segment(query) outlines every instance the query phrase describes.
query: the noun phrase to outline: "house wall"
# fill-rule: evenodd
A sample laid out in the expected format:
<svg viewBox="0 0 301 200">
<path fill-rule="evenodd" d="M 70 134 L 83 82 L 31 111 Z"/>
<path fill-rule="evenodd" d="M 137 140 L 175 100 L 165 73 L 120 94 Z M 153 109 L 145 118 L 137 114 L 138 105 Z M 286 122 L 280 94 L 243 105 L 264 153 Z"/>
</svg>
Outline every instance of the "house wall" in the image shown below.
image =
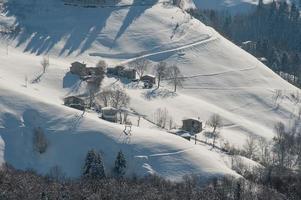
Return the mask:
<svg viewBox="0 0 301 200">
<path fill-rule="evenodd" d="M 202 122 L 201 122 L 194 120 L 184 120 L 183 123 L 182 129 L 191 133 L 198 133 L 202 131 Z"/>
</svg>

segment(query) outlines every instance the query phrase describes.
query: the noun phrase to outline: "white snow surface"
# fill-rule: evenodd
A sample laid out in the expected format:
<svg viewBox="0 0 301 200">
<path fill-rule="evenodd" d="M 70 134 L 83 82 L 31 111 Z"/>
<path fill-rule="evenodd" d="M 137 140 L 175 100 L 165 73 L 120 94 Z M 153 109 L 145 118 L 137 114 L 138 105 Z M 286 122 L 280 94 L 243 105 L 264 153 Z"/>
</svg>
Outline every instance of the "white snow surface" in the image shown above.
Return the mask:
<svg viewBox="0 0 301 200">
<path fill-rule="evenodd" d="M 92 8 L 65 5 L 59 0 L 24 1 L 10 0 L 5 4 L 1 21 L 19 26 L 15 35 L 2 35 L 0 41 L 0 162 L 7 162 L 19 169 L 34 169 L 45 175 L 53 166 L 59 166 L 68 177 L 76 177 L 80 175 L 85 156 L 88 150 L 93 148 L 102 153 L 107 173 L 110 173 L 117 153 L 120 149 L 125 153 L 128 164 L 128 175 L 142 175 L 154 173 L 173 180 L 179 180 L 184 175 L 194 173 L 206 177 L 229 174 L 236 175 L 225 162 L 222 155 L 201 145 L 196 145 L 181 138 L 154 127 L 144 120 L 142 127 L 133 127 L 132 136 L 128 137 L 123 132 L 124 126 L 107 122 L 100 119 L 93 113 L 88 112 L 83 115 L 80 111 L 63 106 L 63 100 L 65 96 L 82 93 L 84 85 L 77 77 L 67 72 L 72 61 L 84 61 L 91 66 L 95 65 L 99 59 L 104 59 L 112 66 L 139 58 L 148 58 L 154 63 L 162 60 L 179 66 L 185 77 L 184 87 L 175 94 L 164 80 L 162 88 L 155 90 L 144 90 L 129 84 L 124 85 L 131 98 L 131 108 L 152 122 L 155 109 L 166 107 L 179 127 L 184 117 L 199 117 L 205 122 L 213 112 L 221 115 L 225 126 L 221 131 L 223 138 L 240 147 L 248 135 L 260 136 L 270 140 L 273 136 L 273 125 L 279 120 L 289 124 L 289 119 L 297 113 L 298 107 L 289 95 L 300 91 L 282 79 L 252 56 L 222 37 L 216 31 L 193 18 L 185 12 L 162 1 L 148 1 L 142 5 L 137 1 L 124 1 L 117 5 Z M 42 127 L 45 131 L 49 144 L 47 151 L 41 155 L 34 152 L 32 145 L 32 134 L 34 127 Z M 49 55 L 50 65 L 46 73 L 42 75 L 38 83 L 30 83 L 41 74 L 40 62 L 44 54 Z M 278 107 L 273 99 L 276 89 L 284 92 Z M 108 87 L 117 80 L 113 78 L 106 78 L 103 86 Z M 28 83 L 24 83 L 27 75 Z"/>
</svg>

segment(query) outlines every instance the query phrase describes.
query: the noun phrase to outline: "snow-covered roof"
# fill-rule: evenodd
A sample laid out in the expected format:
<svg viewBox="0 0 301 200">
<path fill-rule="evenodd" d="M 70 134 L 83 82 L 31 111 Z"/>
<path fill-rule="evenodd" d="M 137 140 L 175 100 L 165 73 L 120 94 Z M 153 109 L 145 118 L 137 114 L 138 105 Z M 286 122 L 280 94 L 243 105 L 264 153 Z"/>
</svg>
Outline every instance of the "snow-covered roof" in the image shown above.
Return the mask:
<svg viewBox="0 0 301 200">
<path fill-rule="evenodd" d="M 189 137 L 193 136 L 189 133 L 187 132 L 180 135 L 182 137 Z"/>
<path fill-rule="evenodd" d="M 245 41 L 241 43 L 244 44 L 246 44 L 244 45 L 254 42 L 252 41 Z"/>
<path fill-rule="evenodd" d="M 189 118 L 187 117 L 182 119 L 184 120 L 182 121 L 193 120 L 193 121 L 204 122 L 198 118 L 193 117 Z"/>
<path fill-rule="evenodd" d="M 111 111 L 112 110 L 117 111 L 117 109 L 113 107 L 104 107 L 100 110 L 105 111 Z"/>
<path fill-rule="evenodd" d="M 151 74 L 147 74 L 142 77 L 147 77 L 156 78 L 156 76 Z"/>
</svg>

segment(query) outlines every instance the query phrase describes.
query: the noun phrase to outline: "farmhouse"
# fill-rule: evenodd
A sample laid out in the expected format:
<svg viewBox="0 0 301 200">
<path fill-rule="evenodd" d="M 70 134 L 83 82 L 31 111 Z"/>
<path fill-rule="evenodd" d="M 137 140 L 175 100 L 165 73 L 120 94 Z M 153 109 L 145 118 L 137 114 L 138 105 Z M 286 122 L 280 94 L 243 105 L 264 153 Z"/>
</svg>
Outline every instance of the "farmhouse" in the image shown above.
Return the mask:
<svg viewBox="0 0 301 200">
<path fill-rule="evenodd" d="M 117 66 L 113 68 L 108 68 L 107 71 L 108 74 L 120 77 L 121 78 L 126 78 L 130 80 L 132 80 L 136 79 L 136 70 L 134 69 L 127 69 L 123 66 Z"/>
<path fill-rule="evenodd" d="M 187 131 L 193 135 L 202 131 L 202 121 L 201 121 L 198 119 L 192 118 L 182 119 L 183 124 L 182 129 L 186 131 Z"/>
<path fill-rule="evenodd" d="M 74 96 L 69 96 L 65 98 L 64 99 L 64 105 L 77 109 L 82 110 L 86 109 L 85 108 L 85 101 L 82 99 L 78 97 Z"/>
<path fill-rule="evenodd" d="M 77 62 L 72 63 L 70 68 L 70 72 L 77 75 L 81 76 L 85 76 L 87 74 L 86 65 L 87 64 L 82 63 L 75 61 Z"/>
<path fill-rule="evenodd" d="M 105 107 L 101 109 L 102 115 L 102 119 L 107 120 L 105 121 L 115 122 L 116 124 L 117 120 L 117 116 L 118 110 L 116 108 L 110 107 Z"/>
</svg>

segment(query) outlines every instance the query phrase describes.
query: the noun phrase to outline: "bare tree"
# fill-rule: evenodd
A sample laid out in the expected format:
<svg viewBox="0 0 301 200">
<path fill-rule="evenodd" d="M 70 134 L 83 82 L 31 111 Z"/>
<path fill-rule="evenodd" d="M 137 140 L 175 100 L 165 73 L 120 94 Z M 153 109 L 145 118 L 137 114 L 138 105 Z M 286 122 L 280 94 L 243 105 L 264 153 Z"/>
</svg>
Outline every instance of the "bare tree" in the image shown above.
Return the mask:
<svg viewBox="0 0 301 200">
<path fill-rule="evenodd" d="M 134 61 L 130 63 L 129 62 L 129 67 L 136 70 L 137 73 L 139 77 L 139 79 L 141 79 L 145 72 L 146 72 L 150 65 L 150 61 L 145 59 L 139 59 Z"/>
<path fill-rule="evenodd" d="M 105 65 L 103 62 L 105 61 L 100 61 L 97 65 L 94 72 L 96 73 L 91 77 L 91 78 L 87 80 L 87 86 L 89 98 L 89 107 L 91 108 L 95 102 L 95 97 L 97 92 L 98 93 L 100 89 L 102 82 L 104 78 L 105 70 Z"/>
<path fill-rule="evenodd" d="M 221 115 L 215 114 L 213 114 L 207 122 L 207 125 L 213 128 L 212 135 L 213 140 L 212 145 L 214 148 L 215 146 L 216 139 L 219 137 L 219 131 L 218 133 L 217 129 L 222 127 L 222 120 L 220 116 Z"/>
<path fill-rule="evenodd" d="M 108 67 L 107 63 L 103 60 L 98 60 L 100 61 L 96 64 L 96 68 L 102 68 L 103 70 L 103 71 Z"/>
<path fill-rule="evenodd" d="M 275 126 L 274 128 L 276 133 L 276 135 L 273 139 L 274 143 L 274 152 L 276 153 L 277 157 L 278 163 L 280 167 L 284 167 L 284 165 L 286 154 L 286 135 L 285 126 L 282 122 L 278 122 Z"/>
<path fill-rule="evenodd" d="M 45 73 L 47 69 L 48 68 L 50 63 L 49 62 L 49 57 L 44 56 L 41 62 L 41 66 L 42 66 L 43 73 Z"/>
<path fill-rule="evenodd" d="M 158 87 L 157 85 L 158 89 L 160 87 L 161 79 L 165 77 L 167 74 L 167 64 L 165 62 L 161 62 L 157 64 L 156 67 L 156 73 L 158 80 Z"/>
<path fill-rule="evenodd" d="M 125 91 L 125 90 L 120 87 L 115 87 L 112 92 L 112 97 L 110 98 L 110 102 L 111 106 L 117 109 L 121 109 L 123 107 L 127 107 L 130 101 L 130 97 L 129 96 Z"/>
<path fill-rule="evenodd" d="M 253 136 L 249 136 L 244 145 L 243 144 L 243 148 L 246 154 L 246 158 L 247 157 L 251 159 L 253 159 L 256 155 L 257 150 L 258 152 L 258 147 L 256 138 Z"/>
<path fill-rule="evenodd" d="M 104 90 L 97 95 L 97 100 L 103 103 L 104 108 L 105 107 L 109 106 L 110 101 L 112 93 L 112 90 L 110 89 L 106 89 Z"/>
<path fill-rule="evenodd" d="M 173 85 L 174 87 L 174 92 L 178 91 L 177 90 L 177 87 L 182 87 L 182 84 L 184 80 L 180 70 L 176 65 L 173 65 L 168 68 L 167 75 L 169 79 L 169 84 Z"/>
<path fill-rule="evenodd" d="M 40 127 L 36 128 L 35 127 L 33 134 L 33 140 L 34 150 L 40 153 L 41 154 L 45 152 L 47 150 L 48 144 L 46 137 L 42 128 Z"/>
<path fill-rule="evenodd" d="M 171 116 L 166 108 L 159 108 L 155 111 L 154 116 L 154 121 L 156 125 L 160 127 L 165 129 L 166 128 L 171 129 L 175 126 L 172 116 Z"/>
<path fill-rule="evenodd" d="M 261 137 L 258 141 L 259 158 L 261 163 L 265 166 L 267 166 L 271 164 L 271 146 L 267 141 L 266 139 Z"/>
</svg>

